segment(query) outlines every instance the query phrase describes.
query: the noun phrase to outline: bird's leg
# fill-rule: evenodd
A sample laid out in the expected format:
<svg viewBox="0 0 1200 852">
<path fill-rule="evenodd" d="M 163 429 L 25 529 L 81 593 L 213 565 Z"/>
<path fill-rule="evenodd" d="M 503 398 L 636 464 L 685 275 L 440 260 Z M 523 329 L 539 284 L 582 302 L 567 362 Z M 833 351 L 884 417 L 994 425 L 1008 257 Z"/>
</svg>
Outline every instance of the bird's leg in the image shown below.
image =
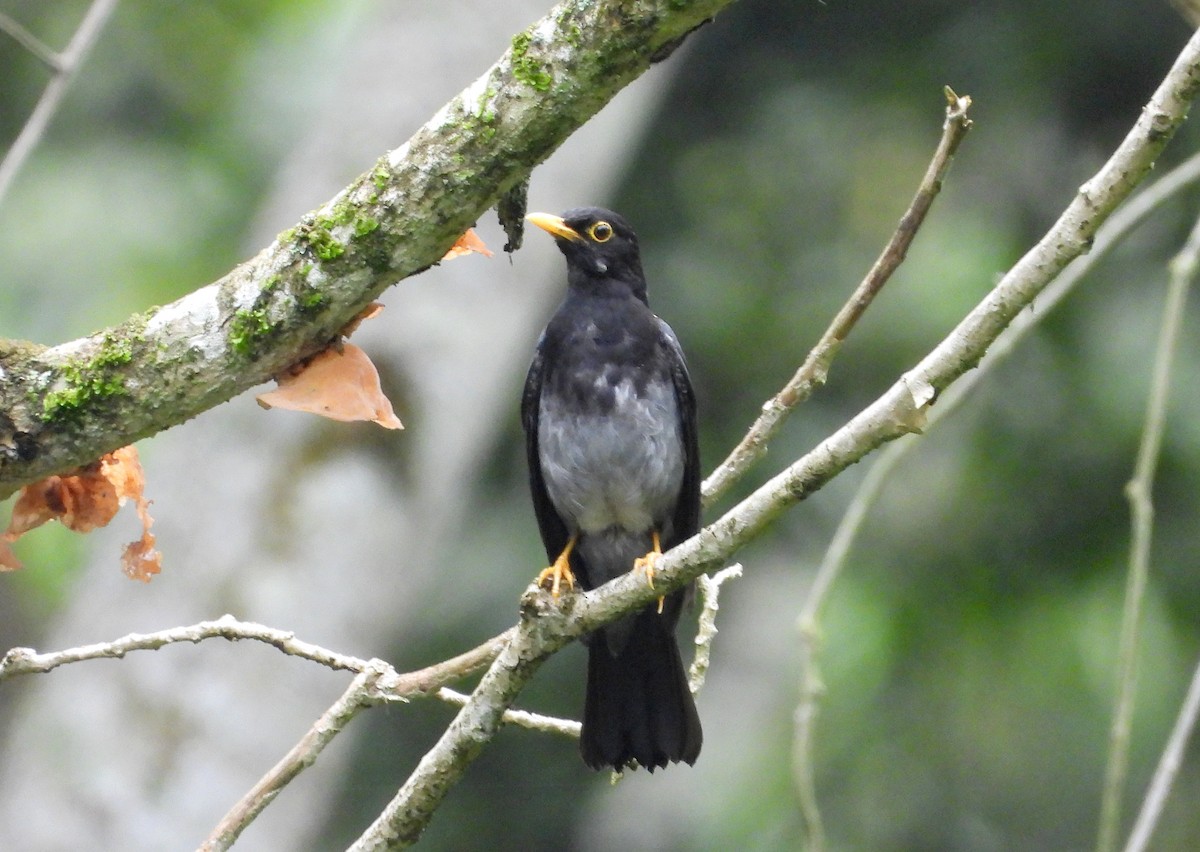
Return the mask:
<svg viewBox="0 0 1200 852">
<path fill-rule="evenodd" d="M 652 549 L 643 556 L 635 559 L 634 570 L 643 569 L 652 590 L 654 586 L 655 565 L 662 554 L 659 532 L 652 529 Z M 658 613 L 662 614 L 664 603 L 664 596 L 659 596 L 658 601 Z"/>
<path fill-rule="evenodd" d="M 574 576 L 570 569 L 569 557 L 577 541 L 578 533 L 571 536 L 563 550 L 555 560 L 553 564 L 540 572 L 536 581 L 538 586 L 545 587 L 549 580 L 553 597 L 558 598 L 560 590 L 560 586 L 564 581 L 569 589 L 573 590 L 575 585 Z"/>
</svg>

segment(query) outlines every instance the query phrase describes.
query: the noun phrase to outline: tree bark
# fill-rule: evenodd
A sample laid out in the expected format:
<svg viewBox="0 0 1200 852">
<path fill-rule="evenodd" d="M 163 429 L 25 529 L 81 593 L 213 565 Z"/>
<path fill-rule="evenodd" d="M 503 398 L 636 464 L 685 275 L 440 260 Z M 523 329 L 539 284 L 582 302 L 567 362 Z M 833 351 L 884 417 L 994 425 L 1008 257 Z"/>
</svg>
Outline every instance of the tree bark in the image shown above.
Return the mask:
<svg viewBox="0 0 1200 852">
<path fill-rule="evenodd" d="M 106 452 L 183 422 L 282 371 L 336 339 L 341 329 L 387 287 L 436 263 L 456 238 L 664 51 L 733 0 L 602 0 L 592 3 L 565 2 L 515 37 L 500 60 L 435 114 L 407 142 L 378 159 L 375 166 L 225 277 L 176 301 L 88 337 L 40 350 L 9 341 L 0 344 L 0 500 L 27 482 L 89 462 Z"/>
</svg>

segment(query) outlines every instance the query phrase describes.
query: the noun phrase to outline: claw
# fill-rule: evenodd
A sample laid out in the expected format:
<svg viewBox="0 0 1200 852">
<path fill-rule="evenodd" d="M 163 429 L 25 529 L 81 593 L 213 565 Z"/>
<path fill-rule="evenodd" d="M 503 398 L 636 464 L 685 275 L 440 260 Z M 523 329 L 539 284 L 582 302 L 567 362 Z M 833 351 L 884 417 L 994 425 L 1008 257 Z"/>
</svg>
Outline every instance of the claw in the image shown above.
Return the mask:
<svg viewBox="0 0 1200 852">
<path fill-rule="evenodd" d="M 652 530 L 652 549 L 634 561 L 634 570 L 644 570 L 649 585 L 652 590 L 654 586 L 653 578 L 656 572 L 655 566 L 662 553 L 659 534 L 657 530 Z M 665 597 L 659 596 L 657 613 L 662 615 Z"/>
<path fill-rule="evenodd" d="M 559 598 L 560 588 L 564 581 L 569 590 L 574 590 L 575 585 L 574 576 L 570 569 L 569 557 L 577 541 L 577 536 L 571 536 L 561 554 L 557 557 L 552 565 L 542 570 L 539 574 L 536 581 L 538 586 L 544 588 L 550 583 L 550 589 L 554 598 Z"/>
</svg>

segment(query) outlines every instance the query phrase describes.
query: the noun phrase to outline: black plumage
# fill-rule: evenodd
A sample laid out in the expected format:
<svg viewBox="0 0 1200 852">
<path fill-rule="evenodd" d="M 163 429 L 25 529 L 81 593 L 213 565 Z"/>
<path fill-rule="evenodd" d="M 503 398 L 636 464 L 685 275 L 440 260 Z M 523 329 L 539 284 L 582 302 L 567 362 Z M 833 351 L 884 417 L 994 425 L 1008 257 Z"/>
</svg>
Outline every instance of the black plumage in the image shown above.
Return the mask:
<svg viewBox="0 0 1200 852">
<path fill-rule="evenodd" d="M 700 526 L 700 481 L 695 402 L 682 351 L 671 328 L 649 310 L 636 235 L 621 216 L 600 208 L 581 208 L 560 217 L 533 213 L 529 220 L 553 234 L 568 263 L 567 295 L 541 335 L 524 389 L 522 408 L 534 509 L 551 567 L 540 576 L 558 592 L 560 581 L 591 589 L 636 567 L 653 566 L 654 555 L 692 536 Z M 676 761 L 695 762 L 702 742 L 701 728 L 674 634 L 686 593 L 683 589 L 585 638 L 590 652 L 581 746 L 582 757 L 591 768 L 620 768 L 635 763 L 651 770 Z"/>
</svg>

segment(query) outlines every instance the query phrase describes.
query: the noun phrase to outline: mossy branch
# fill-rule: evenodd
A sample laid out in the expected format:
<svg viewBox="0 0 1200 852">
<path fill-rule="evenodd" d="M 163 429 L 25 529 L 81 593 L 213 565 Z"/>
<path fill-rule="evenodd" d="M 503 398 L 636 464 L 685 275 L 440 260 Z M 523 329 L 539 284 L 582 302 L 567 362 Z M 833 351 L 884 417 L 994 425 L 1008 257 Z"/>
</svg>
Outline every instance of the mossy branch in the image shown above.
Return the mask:
<svg viewBox="0 0 1200 852">
<path fill-rule="evenodd" d="M 183 422 L 260 383 L 328 344 L 345 324 L 389 286 L 436 263 L 455 239 L 666 49 L 733 0 L 567 0 L 514 39 L 511 48 L 488 71 L 447 104 L 405 143 L 387 154 L 340 193 L 226 276 L 164 307 L 155 308 L 102 332 L 38 351 L 18 345 L 0 345 L 0 500 L 28 482 L 89 462 L 104 453 Z"/>
</svg>

